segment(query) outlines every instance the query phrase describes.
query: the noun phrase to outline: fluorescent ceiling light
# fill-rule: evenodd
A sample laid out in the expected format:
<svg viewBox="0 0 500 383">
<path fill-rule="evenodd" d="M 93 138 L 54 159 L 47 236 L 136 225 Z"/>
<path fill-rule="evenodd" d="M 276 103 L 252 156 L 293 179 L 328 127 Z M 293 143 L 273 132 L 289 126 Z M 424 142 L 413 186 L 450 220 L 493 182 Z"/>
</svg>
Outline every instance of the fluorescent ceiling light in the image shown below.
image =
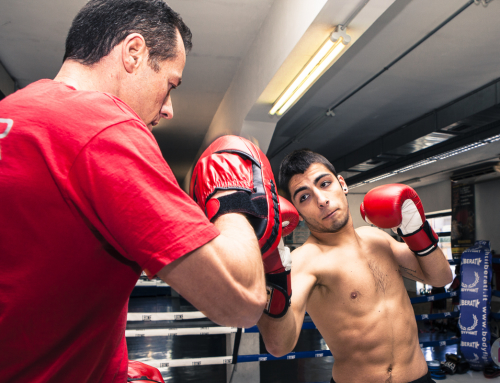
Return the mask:
<svg viewBox="0 0 500 383">
<path fill-rule="evenodd" d="M 423 160 L 407 166 L 399 169 L 394 172 L 397 174 L 402 173 L 407 171 L 412 170 L 416 168 L 436 162 L 437 160 L 433 158 L 431 158 L 429 159 Z"/>
<path fill-rule="evenodd" d="M 336 31 L 331 34 L 316 53 L 275 102 L 269 113 L 272 115 L 276 114 L 281 115 L 287 111 L 309 88 L 317 79 L 327 69 L 343 50 L 345 46 L 349 43 L 351 39 L 344 29 L 339 25 Z"/>
<path fill-rule="evenodd" d="M 476 142 L 471 144 L 465 145 L 456 149 L 452 150 L 436 155 L 424 160 L 419 161 L 415 163 L 399 169 L 390 172 L 355 184 L 349 187 L 349 189 L 352 189 L 387 178 L 391 176 L 395 175 L 426 165 L 433 163 L 439 160 L 445 159 L 465 152 L 500 140 L 500 134 Z"/>
<path fill-rule="evenodd" d="M 464 146 L 457 149 L 453 150 L 434 156 L 434 158 L 441 160 L 470 150 L 483 146 L 489 143 L 490 142 L 484 142 L 481 141 L 467 145 Z"/>
<path fill-rule="evenodd" d="M 495 136 L 494 136 L 484 140 L 486 142 L 490 143 L 495 142 L 500 140 L 500 134 Z"/>
</svg>

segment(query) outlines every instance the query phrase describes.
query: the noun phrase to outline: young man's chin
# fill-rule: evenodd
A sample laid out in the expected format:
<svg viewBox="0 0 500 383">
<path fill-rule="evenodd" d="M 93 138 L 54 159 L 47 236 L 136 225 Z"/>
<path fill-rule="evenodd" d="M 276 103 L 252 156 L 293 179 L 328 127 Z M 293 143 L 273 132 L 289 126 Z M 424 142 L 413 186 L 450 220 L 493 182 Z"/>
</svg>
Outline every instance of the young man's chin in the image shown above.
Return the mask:
<svg viewBox="0 0 500 383">
<path fill-rule="evenodd" d="M 345 217 L 344 217 L 339 221 L 332 223 L 332 224 L 329 228 L 328 232 L 331 233 L 336 233 L 340 231 L 348 224 L 349 220 L 349 216 L 347 213 Z"/>
</svg>

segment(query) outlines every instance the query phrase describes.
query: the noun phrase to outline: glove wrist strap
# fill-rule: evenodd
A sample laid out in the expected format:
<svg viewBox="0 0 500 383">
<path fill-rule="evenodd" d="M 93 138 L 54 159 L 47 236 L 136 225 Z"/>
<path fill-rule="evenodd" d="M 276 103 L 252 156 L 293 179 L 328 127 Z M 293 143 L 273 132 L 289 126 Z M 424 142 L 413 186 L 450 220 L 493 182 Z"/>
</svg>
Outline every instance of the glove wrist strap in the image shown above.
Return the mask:
<svg viewBox="0 0 500 383">
<path fill-rule="evenodd" d="M 418 256 L 425 256 L 429 254 L 436 249 L 439 239 L 437 235 L 429 224 L 427 219 L 422 226 L 416 231 L 412 233 L 404 235 L 398 227 L 398 233 L 402 238 L 411 250 Z"/>
<path fill-rule="evenodd" d="M 264 309 L 265 314 L 273 318 L 281 318 L 286 314 L 290 305 L 291 295 L 291 287 L 290 270 L 286 270 L 282 272 L 271 274 L 266 274 L 267 303 Z"/>
</svg>

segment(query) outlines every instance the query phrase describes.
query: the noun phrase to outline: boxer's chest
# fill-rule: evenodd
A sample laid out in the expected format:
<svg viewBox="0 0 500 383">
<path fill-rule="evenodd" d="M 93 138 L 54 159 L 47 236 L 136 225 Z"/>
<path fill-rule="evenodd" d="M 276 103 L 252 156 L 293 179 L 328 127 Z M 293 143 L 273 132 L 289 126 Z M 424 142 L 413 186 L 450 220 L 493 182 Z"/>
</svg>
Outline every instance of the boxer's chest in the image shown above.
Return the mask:
<svg viewBox="0 0 500 383">
<path fill-rule="evenodd" d="M 311 300 L 327 302 L 335 306 L 362 312 L 371 309 L 385 300 L 393 299 L 401 293 L 403 286 L 402 278 L 397 264 L 392 253 L 385 249 L 373 248 L 368 252 L 364 251 L 353 251 L 349 254 L 337 258 L 327 263 L 319 273 L 319 284 L 311 296 Z"/>
</svg>

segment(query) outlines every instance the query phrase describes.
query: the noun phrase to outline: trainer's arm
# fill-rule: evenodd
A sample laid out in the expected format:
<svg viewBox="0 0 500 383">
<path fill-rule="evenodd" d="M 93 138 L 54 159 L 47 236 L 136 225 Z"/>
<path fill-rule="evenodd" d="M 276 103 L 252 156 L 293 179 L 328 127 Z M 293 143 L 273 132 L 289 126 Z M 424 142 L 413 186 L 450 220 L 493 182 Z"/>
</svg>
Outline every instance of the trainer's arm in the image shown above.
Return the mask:
<svg viewBox="0 0 500 383">
<path fill-rule="evenodd" d="M 249 327 L 255 325 L 262 313 L 266 302 L 265 282 L 260 249 L 253 229 L 246 218 L 242 215 L 237 213 L 221 215 L 214 223 L 221 234 L 210 242 L 164 267 L 157 275 L 198 309 L 203 312 L 213 321 L 221 325 L 239 327 Z"/>
<path fill-rule="evenodd" d="M 387 237 L 393 252 L 399 265 L 400 272 L 404 277 L 436 287 L 441 287 L 451 283 L 453 278 L 450 266 L 442 250 L 438 247 L 432 252 L 425 256 L 416 256 L 408 247 L 405 243 L 398 242 L 386 233 L 384 233 Z"/>
<path fill-rule="evenodd" d="M 263 338 L 266 348 L 273 356 L 280 357 L 292 351 L 296 344 L 300 334 L 306 310 L 306 305 L 313 288 L 316 283 L 316 278 L 305 270 L 300 263 L 298 253 L 300 248 L 292 253 L 292 269 L 291 273 L 292 289 L 291 304 L 286 314 L 281 318 L 276 319 L 272 318 L 267 315 L 262 315 L 257 325 Z"/>
</svg>

